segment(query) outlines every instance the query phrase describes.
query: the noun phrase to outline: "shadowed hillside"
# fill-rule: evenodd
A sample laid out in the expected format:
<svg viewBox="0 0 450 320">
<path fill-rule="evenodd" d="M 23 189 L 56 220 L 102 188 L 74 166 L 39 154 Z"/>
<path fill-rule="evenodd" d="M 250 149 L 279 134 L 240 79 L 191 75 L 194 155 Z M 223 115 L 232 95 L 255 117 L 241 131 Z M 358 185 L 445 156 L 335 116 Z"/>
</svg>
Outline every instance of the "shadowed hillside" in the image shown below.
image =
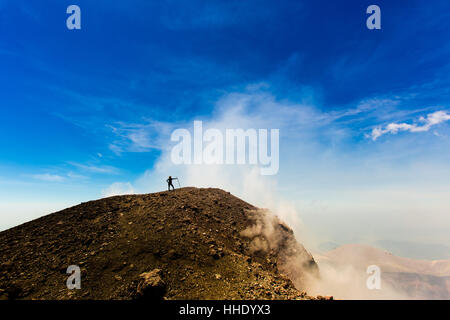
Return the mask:
<svg viewBox="0 0 450 320">
<path fill-rule="evenodd" d="M 116 196 L 85 203 L 48 215 L 0 233 L 0 299 L 7 299 L 171 299 L 307 299 L 303 286 L 309 274 L 317 275 L 317 267 L 311 255 L 296 241 L 291 230 L 276 218 L 220 189 L 183 188 L 174 191 L 149 194 Z M 69 276 L 66 272 L 68 265 L 78 265 L 81 269 L 81 290 L 67 290 L 66 281 Z M 296 282 L 296 289 L 290 279 Z"/>
</svg>

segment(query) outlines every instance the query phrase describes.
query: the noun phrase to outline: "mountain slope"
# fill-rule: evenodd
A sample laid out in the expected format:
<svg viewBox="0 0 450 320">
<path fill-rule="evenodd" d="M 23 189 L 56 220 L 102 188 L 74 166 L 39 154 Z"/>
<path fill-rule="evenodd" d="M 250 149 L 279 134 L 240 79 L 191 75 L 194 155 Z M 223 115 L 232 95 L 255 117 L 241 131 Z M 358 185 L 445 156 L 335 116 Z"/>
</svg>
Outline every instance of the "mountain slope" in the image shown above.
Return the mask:
<svg viewBox="0 0 450 320">
<path fill-rule="evenodd" d="M 249 204 L 220 189 L 183 188 L 174 191 L 140 195 L 115 196 L 81 204 L 40 218 L 0 233 L 0 299 L 122 299 L 149 298 L 184 299 L 294 299 L 309 298 L 301 291 L 308 275 L 317 275 L 317 267 L 311 255 L 296 241 L 290 229 L 268 213 Z M 66 281 L 69 276 L 66 272 L 68 265 L 78 265 L 81 269 L 81 290 L 67 290 Z M 290 279 L 282 272 L 294 279 L 299 291 L 295 288 Z"/>
<path fill-rule="evenodd" d="M 361 244 L 348 244 L 339 247 L 326 253 L 325 256 L 329 259 L 335 262 L 342 263 L 348 262 L 356 266 L 366 266 L 372 264 L 376 264 L 386 272 L 396 272 L 415 273 L 438 276 L 450 276 L 450 260 L 420 260 L 407 258 L 396 256 L 384 250 Z"/>
<path fill-rule="evenodd" d="M 325 253 L 315 255 L 321 270 L 321 274 L 325 279 L 329 273 L 336 279 L 335 274 L 339 273 L 341 282 L 339 285 L 348 289 L 340 293 L 337 285 L 331 285 L 327 287 L 332 288 L 329 292 L 337 297 L 352 299 L 356 298 L 383 299 L 450 299 L 450 260 L 418 260 L 396 256 L 384 250 L 361 244 L 347 244 Z M 375 265 L 379 267 L 381 272 L 381 290 L 369 290 L 365 287 L 367 276 L 366 270 L 369 265 Z"/>
</svg>

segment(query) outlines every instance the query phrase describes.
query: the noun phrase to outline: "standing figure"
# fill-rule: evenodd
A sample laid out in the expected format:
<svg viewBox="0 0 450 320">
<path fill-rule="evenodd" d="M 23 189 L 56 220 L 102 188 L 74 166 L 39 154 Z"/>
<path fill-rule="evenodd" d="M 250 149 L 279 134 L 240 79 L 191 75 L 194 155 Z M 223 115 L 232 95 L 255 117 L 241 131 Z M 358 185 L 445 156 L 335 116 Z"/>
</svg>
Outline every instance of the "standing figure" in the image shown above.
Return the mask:
<svg viewBox="0 0 450 320">
<path fill-rule="evenodd" d="M 173 185 L 172 180 L 173 180 L 171 176 L 169 176 L 167 180 L 166 180 L 168 184 L 168 191 L 170 191 L 170 188 L 171 186 L 173 191 L 175 189 Z"/>
</svg>

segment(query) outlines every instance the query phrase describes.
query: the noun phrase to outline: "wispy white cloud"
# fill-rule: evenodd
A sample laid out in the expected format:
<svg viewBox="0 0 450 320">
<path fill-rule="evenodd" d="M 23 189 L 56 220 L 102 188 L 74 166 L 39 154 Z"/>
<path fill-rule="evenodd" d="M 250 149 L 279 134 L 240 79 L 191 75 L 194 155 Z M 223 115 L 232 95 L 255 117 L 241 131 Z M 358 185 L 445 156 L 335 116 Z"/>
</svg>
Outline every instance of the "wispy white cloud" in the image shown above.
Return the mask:
<svg viewBox="0 0 450 320">
<path fill-rule="evenodd" d="M 124 150 L 119 146 L 115 143 L 110 143 L 112 144 L 109 144 L 108 148 L 115 154 L 119 156 L 120 155 L 121 155 Z"/>
<path fill-rule="evenodd" d="M 35 174 L 31 175 L 32 178 L 43 181 L 52 182 L 61 182 L 65 180 L 65 177 L 58 175 L 46 173 L 42 174 Z"/>
<path fill-rule="evenodd" d="M 384 127 L 384 128 L 380 126 L 373 129 L 370 135 L 366 135 L 374 141 L 378 139 L 381 136 L 388 133 L 392 134 L 396 134 L 401 131 L 418 132 L 424 132 L 429 131 L 431 127 L 444 122 L 450 120 L 450 114 L 445 111 L 436 111 L 436 112 L 428 114 L 426 118 L 422 117 L 419 118 L 419 123 L 407 124 L 409 123 L 391 123 Z"/>
<path fill-rule="evenodd" d="M 104 166 L 88 165 L 82 164 L 75 162 L 67 162 L 71 165 L 83 171 L 94 173 L 113 174 L 117 174 L 119 171 L 119 169 L 115 167 L 111 166 Z"/>
<path fill-rule="evenodd" d="M 110 150 L 117 154 L 124 152 L 146 152 L 152 149 L 156 149 L 158 150 L 166 148 L 167 142 L 166 137 L 170 135 L 171 131 L 175 128 L 176 124 L 147 119 L 142 123 L 134 123 L 118 122 L 113 125 L 108 125 L 116 136 L 118 138 L 109 145 Z"/>
<path fill-rule="evenodd" d="M 81 180 L 88 179 L 88 177 L 87 176 L 72 172 L 68 172 L 67 175 L 68 178 L 73 179 Z"/>
<path fill-rule="evenodd" d="M 27 175 L 23 175 L 26 177 L 46 182 L 69 182 L 75 180 L 83 180 L 88 178 L 89 177 L 70 171 L 62 174 L 42 173 Z"/>
</svg>

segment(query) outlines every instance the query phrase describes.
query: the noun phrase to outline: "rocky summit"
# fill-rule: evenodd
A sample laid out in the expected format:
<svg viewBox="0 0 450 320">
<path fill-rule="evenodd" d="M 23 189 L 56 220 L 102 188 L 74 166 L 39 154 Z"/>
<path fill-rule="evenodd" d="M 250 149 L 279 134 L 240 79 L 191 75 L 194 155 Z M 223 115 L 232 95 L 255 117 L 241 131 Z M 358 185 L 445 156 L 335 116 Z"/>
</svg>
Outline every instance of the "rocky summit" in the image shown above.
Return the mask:
<svg viewBox="0 0 450 320">
<path fill-rule="evenodd" d="M 0 233 L 0 299 L 219 299 L 310 299 L 305 290 L 308 278 L 318 276 L 318 268 L 312 256 L 295 240 L 292 230 L 269 212 L 255 207 L 223 190 L 211 188 L 183 188 L 173 191 L 148 194 L 115 196 L 88 202 L 50 214 Z M 80 289 L 68 289 L 67 282 L 72 275 L 67 273 L 69 266 L 77 266 L 80 271 Z"/>
</svg>

